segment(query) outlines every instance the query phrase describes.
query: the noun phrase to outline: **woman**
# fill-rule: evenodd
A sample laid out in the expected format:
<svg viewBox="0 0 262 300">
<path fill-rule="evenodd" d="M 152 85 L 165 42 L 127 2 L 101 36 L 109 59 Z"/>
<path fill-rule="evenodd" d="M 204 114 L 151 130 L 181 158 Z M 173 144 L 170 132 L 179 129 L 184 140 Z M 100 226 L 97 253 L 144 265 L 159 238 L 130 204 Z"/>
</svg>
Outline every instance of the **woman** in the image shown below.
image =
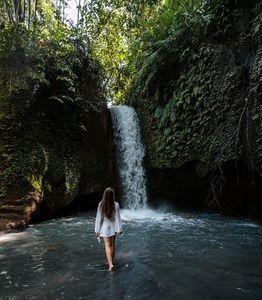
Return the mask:
<svg viewBox="0 0 262 300">
<path fill-rule="evenodd" d="M 111 187 L 107 187 L 104 192 L 102 200 L 99 202 L 96 216 L 95 225 L 95 232 L 98 237 L 103 237 L 105 249 L 106 256 L 108 263 L 108 267 L 109 265 L 108 271 L 112 271 L 114 266 L 113 264 L 115 253 L 115 239 L 116 235 L 122 234 L 122 227 L 120 214 L 119 203 L 115 201 L 115 195 L 114 191 Z"/>
</svg>

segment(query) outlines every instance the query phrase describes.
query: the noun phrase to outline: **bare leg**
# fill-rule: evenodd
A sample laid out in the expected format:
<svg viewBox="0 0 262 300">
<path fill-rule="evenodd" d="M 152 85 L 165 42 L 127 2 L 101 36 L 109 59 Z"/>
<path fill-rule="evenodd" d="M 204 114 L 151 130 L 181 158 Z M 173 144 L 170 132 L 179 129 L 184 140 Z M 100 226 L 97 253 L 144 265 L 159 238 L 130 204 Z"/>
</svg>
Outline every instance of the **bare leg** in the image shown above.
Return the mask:
<svg viewBox="0 0 262 300">
<path fill-rule="evenodd" d="M 104 242 L 106 257 L 108 262 L 109 268 L 108 270 L 111 271 L 113 267 L 112 255 L 111 244 L 111 237 L 105 237 L 103 238 Z"/>
<path fill-rule="evenodd" d="M 115 236 L 116 238 L 115 234 L 113 237 L 112 235 L 111 246 L 112 256 L 112 260 L 114 263 L 115 251 Z"/>
</svg>

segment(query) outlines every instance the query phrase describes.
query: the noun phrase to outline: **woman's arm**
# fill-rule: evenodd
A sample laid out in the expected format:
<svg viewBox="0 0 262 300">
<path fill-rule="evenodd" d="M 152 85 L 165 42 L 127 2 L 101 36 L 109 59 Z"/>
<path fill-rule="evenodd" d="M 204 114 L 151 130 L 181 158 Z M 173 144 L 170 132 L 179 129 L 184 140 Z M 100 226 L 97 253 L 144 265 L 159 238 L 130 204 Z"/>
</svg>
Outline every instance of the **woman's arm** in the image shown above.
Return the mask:
<svg viewBox="0 0 262 300">
<path fill-rule="evenodd" d="M 120 209 L 119 204 L 116 205 L 115 218 L 115 232 L 120 233 L 122 233 L 122 223 L 120 215 Z"/>
<path fill-rule="evenodd" d="M 102 215 L 101 210 L 101 206 L 99 203 L 97 210 L 95 222 L 95 232 L 98 236 L 99 235 L 102 223 Z"/>
</svg>

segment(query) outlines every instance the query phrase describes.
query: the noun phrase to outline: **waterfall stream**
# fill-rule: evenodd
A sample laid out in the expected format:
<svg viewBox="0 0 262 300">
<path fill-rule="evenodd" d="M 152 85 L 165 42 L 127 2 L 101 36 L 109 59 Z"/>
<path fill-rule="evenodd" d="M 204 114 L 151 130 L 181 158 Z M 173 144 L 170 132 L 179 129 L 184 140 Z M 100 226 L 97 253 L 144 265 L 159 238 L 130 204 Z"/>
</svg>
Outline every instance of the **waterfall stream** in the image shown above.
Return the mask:
<svg viewBox="0 0 262 300">
<path fill-rule="evenodd" d="M 142 164 L 145 153 L 141 138 L 141 137 L 138 119 L 135 111 L 132 107 L 126 106 L 113 106 L 110 108 L 114 130 L 116 149 L 117 147 L 117 160 L 121 182 L 122 184 L 125 208 L 131 209 L 146 208 L 147 201 L 146 184 L 146 178 L 144 169 Z"/>
</svg>

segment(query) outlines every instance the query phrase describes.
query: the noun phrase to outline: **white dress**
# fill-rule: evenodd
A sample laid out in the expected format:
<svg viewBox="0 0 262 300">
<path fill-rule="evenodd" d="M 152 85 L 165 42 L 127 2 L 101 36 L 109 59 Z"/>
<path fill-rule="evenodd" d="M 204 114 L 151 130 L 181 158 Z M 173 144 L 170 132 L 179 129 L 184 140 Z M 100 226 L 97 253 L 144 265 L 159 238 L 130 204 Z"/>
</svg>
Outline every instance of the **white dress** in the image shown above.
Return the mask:
<svg viewBox="0 0 262 300">
<path fill-rule="evenodd" d="M 101 206 L 101 202 L 99 202 L 96 215 L 95 226 L 95 233 L 100 233 L 98 234 L 102 237 L 108 237 L 113 236 L 117 233 L 121 232 L 122 230 L 122 224 L 120 214 L 120 210 L 119 203 L 114 201 L 115 205 L 115 215 L 112 220 L 102 215 Z"/>
</svg>

